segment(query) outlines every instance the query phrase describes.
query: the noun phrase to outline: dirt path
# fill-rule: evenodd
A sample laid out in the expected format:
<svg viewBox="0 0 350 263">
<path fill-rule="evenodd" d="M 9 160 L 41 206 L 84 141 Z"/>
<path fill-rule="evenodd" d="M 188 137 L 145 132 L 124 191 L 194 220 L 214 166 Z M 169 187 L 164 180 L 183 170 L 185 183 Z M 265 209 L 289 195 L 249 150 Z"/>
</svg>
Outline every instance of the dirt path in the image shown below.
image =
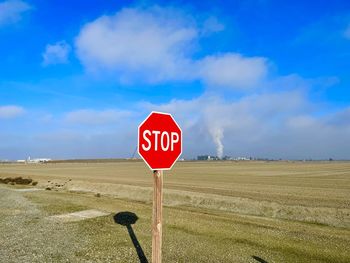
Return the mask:
<svg viewBox="0 0 350 263">
<path fill-rule="evenodd" d="M 84 245 L 84 241 L 77 239 L 75 234 L 77 231 L 76 226 L 69 224 L 59 224 L 46 219 L 46 214 L 35 204 L 24 197 L 22 192 L 15 191 L 0 187 L 0 235 L 1 239 L 0 248 L 0 262 L 79 262 L 75 255 Z"/>
</svg>

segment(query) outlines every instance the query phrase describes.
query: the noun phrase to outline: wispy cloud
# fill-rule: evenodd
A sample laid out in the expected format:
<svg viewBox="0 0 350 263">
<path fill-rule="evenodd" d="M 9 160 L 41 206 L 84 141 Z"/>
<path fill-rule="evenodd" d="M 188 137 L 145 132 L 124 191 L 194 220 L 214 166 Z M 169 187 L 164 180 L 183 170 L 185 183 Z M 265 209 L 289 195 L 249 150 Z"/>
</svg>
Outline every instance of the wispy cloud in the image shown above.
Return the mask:
<svg viewBox="0 0 350 263">
<path fill-rule="evenodd" d="M 344 32 L 344 36 L 349 39 L 350 39 L 350 25 L 348 25 L 348 26 Z"/>
<path fill-rule="evenodd" d="M 198 62 L 199 64 L 199 75 L 208 85 L 217 86 L 239 88 L 255 87 L 260 81 L 264 79 L 267 74 L 268 68 L 266 59 L 259 57 L 243 57 L 242 55 L 233 53 L 226 53 L 226 54 L 215 56 L 209 56 Z"/>
<path fill-rule="evenodd" d="M 0 106 L 0 119 L 8 119 L 15 118 L 23 114 L 24 114 L 25 110 L 22 107 L 14 105 L 8 105 L 4 106 Z"/>
<path fill-rule="evenodd" d="M 64 41 L 60 41 L 54 44 L 48 44 L 45 49 L 44 53 L 42 54 L 43 60 L 42 64 L 46 66 L 47 65 L 54 64 L 67 63 L 68 61 L 68 57 L 71 50 L 71 47 Z"/>
<path fill-rule="evenodd" d="M 224 30 L 225 26 L 225 25 L 220 22 L 216 17 L 212 16 L 211 16 L 204 21 L 202 30 L 201 31 L 202 34 L 207 35 L 208 35 L 214 32 L 219 32 Z"/>
<path fill-rule="evenodd" d="M 27 3 L 23 1 L 19 0 L 9 0 L 0 3 L 0 26 L 8 24 L 10 24 L 18 22 L 22 17 L 24 13 L 32 9 L 32 7 Z"/>
<path fill-rule="evenodd" d="M 348 147 L 350 143 L 350 122 L 345 120 L 349 115 L 349 109 L 341 110 L 336 113 L 322 115 L 319 111 L 320 106 L 314 105 L 307 99 L 307 95 L 300 91 L 285 91 L 268 93 L 257 95 L 247 95 L 236 101 L 232 101 L 218 96 L 210 96 L 204 95 L 198 98 L 190 100 L 176 100 L 160 105 L 154 104 L 144 105 L 150 110 L 158 110 L 173 113 L 184 132 L 184 140 L 186 144 L 185 154 L 191 156 L 206 153 L 210 154 L 239 156 L 244 155 L 262 156 L 273 158 L 350 158 Z"/>
<path fill-rule="evenodd" d="M 207 153 L 220 155 L 265 157 L 276 158 L 323 158 L 350 158 L 349 152 L 350 136 L 349 107 L 327 114 L 322 113 L 322 105 L 312 104 L 303 88 L 294 90 L 286 90 L 278 92 L 269 90 L 265 93 L 245 95 L 238 99 L 233 99 L 219 95 L 204 94 L 196 98 L 185 100 L 174 100 L 161 104 L 143 103 L 131 105 L 134 110 L 108 109 L 103 110 L 93 109 L 80 109 L 66 113 L 56 122 L 57 128 L 46 131 L 42 128 L 47 125 L 38 123 L 41 135 L 35 139 L 35 146 L 27 145 L 27 151 L 39 148 L 42 155 L 49 154 L 60 157 L 106 157 L 117 156 L 121 157 L 130 156 L 137 142 L 137 126 L 151 110 L 163 111 L 172 113 L 182 128 L 184 136 L 184 156 L 189 157 Z M 289 86 L 300 85 L 293 77 L 283 82 L 290 81 Z"/>
</svg>

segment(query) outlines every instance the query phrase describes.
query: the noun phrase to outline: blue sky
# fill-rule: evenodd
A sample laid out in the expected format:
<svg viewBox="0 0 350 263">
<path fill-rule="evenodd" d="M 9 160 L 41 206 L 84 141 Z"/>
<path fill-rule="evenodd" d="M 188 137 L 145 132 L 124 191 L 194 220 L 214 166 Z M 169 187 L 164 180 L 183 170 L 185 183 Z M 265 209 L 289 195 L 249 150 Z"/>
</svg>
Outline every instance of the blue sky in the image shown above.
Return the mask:
<svg viewBox="0 0 350 263">
<path fill-rule="evenodd" d="M 31 1 L 9 0 L 0 2 L 0 159 L 16 159 L 28 157 L 80 158 L 129 157 L 135 149 L 137 126 L 153 109 L 171 112 L 184 130 L 184 157 L 194 157 L 199 154 L 209 154 L 299 159 L 306 158 L 322 159 L 327 158 L 350 159 L 350 1 L 121 1 Z"/>
</svg>

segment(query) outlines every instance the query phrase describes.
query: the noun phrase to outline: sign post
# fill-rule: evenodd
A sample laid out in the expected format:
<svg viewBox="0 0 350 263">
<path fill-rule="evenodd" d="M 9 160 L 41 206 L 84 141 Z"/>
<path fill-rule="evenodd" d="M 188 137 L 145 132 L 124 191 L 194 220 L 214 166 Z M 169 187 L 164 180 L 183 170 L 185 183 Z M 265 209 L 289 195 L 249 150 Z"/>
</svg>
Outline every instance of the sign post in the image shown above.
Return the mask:
<svg viewBox="0 0 350 263">
<path fill-rule="evenodd" d="M 182 131 L 171 115 L 167 113 L 153 112 L 138 126 L 138 152 L 139 154 L 153 172 L 153 200 L 152 235 L 152 263 L 161 263 L 162 241 L 162 213 L 163 191 L 163 170 L 170 170 L 171 168 L 182 153 Z"/>
<path fill-rule="evenodd" d="M 162 212 L 163 192 L 162 194 L 163 188 L 163 170 L 158 170 L 153 173 L 154 180 L 153 205 L 152 229 L 152 262 L 156 263 L 160 263 L 161 261 L 162 238 Z"/>
</svg>

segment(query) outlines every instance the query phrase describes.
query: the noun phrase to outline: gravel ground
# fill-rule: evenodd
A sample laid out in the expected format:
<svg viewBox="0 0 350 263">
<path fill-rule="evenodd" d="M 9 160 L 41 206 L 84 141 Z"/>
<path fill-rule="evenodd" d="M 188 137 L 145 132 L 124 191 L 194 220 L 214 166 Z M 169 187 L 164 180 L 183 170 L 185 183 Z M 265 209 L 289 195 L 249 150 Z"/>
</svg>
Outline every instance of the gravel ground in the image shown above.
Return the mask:
<svg viewBox="0 0 350 263">
<path fill-rule="evenodd" d="M 22 192 L 15 191 L 4 188 L 0 188 L 0 235 L 1 239 L 0 246 L 0 262 L 58 262 L 79 262 L 79 260 L 75 255 L 84 245 L 84 241 L 78 238 L 76 226 L 69 224 L 59 224 L 46 219 L 47 215 L 34 204 L 24 197 Z"/>
<path fill-rule="evenodd" d="M 151 257 L 151 233 L 150 229 L 152 209 L 151 204 L 117 199 L 104 196 L 97 197 L 91 194 L 75 193 L 54 190 L 48 191 L 19 192 L 17 187 L 0 185 L 0 262 L 104 262 L 116 262 L 127 263 L 140 262 L 136 248 L 128 231 L 124 225 L 116 224 L 114 214 L 127 211 L 135 213 L 138 217 L 137 224 L 131 226 L 149 261 Z M 164 213 L 163 262 L 198 262 L 203 263 L 236 262 L 245 262 L 293 263 L 297 262 L 318 263 L 349 263 L 349 254 L 350 234 L 348 229 L 332 227 L 324 225 L 259 217 L 245 216 L 224 212 L 215 212 L 188 207 L 164 207 Z M 90 209 L 96 209 L 110 212 L 111 215 L 74 222 L 66 223 L 49 220 L 49 216 L 65 214 Z"/>
</svg>

